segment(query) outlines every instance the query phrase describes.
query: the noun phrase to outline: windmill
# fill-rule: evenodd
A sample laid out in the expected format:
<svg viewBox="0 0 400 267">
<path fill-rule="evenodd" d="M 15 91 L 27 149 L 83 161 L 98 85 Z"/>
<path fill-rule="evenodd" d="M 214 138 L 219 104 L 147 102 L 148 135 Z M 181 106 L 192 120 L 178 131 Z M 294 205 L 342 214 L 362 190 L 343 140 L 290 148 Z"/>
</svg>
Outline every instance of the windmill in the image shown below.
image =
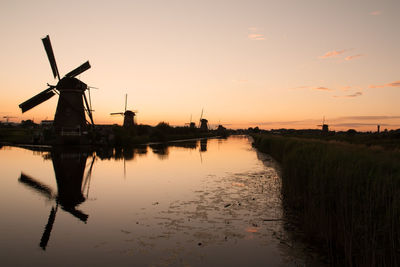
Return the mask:
<svg viewBox="0 0 400 267">
<path fill-rule="evenodd" d="M 61 206 L 61 209 L 69 213 L 86 224 L 89 216 L 76 208 L 80 204 L 88 198 L 90 183 L 93 167 L 96 158 L 94 155 L 84 178 L 84 172 L 87 158 L 87 154 L 77 151 L 51 151 L 51 160 L 52 158 L 57 184 L 57 193 L 50 187 L 36 179 L 27 175 L 22 172 L 18 180 L 22 184 L 35 191 L 47 199 L 55 202 L 50 211 L 47 223 L 43 232 L 39 246 L 44 250 L 46 249 L 56 217 L 59 206 Z"/>
<path fill-rule="evenodd" d="M 18 117 L 10 116 L 4 116 L 2 117 L 6 119 L 6 123 L 9 123 L 9 119 L 16 118 Z"/>
<path fill-rule="evenodd" d="M 23 113 L 48 100 L 56 94 L 60 95 L 59 97 L 54 119 L 54 126 L 57 137 L 62 137 L 61 142 L 78 137 L 82 136 L 89 124 L 94 125 L 91 106 L 88 102 L 84 91 L 90 88 L 84 83 L 76 78 L 75 77 L 87 70 L 91 67 L 88 61 L 68 73 L 61 79 L 57 66 L 50 40 L 48 34 L 42 41 L 48 57 L 54 78 L 57 77 L 58 81 L 56 85 L 48 85 L 48 88 L 19 105 Z M 90 122 L 86 120 L 85 111 L 87 112 Z"/>
<path fill-rule="evenodd" d="M 195 128 L 195 124 L 196 123 L 192 122 L 192 113 L 190 117 L 190 122 L 189 123 L 185 123 L 185 126 L 189 126 L 190 129 L 194 129 Z"/>
<path fill-rule="evenodd" d="M 203 118 L 203 108 L 202 110 L 199 122 L 199 127 L 201 131 L 208 131 L 208 120 Z"/>
<path fill-rule="evenodd" d="M 325 124 L 325 116 L 323 116 L 323 118 L 322 125 L 318 125 L 318 126 L 323 128 L 321 128 L 322 132 L 323 133 L 328 133 L 329 131 L 329 129 L 328 124 Z"/>
<path fill-rule="evenodd" d="M 124 118 L 123 127 L 128 128 L 134 126 L 135 122 L 134 118 L 138 112 L 139 111 L 135 111 L 127 110 L 127 94 L 125 94 L 125 107 L 124 112 L 120 112 L 110 113 L 110 115 L 120 115 L 124 116 Z"/>
</svg>

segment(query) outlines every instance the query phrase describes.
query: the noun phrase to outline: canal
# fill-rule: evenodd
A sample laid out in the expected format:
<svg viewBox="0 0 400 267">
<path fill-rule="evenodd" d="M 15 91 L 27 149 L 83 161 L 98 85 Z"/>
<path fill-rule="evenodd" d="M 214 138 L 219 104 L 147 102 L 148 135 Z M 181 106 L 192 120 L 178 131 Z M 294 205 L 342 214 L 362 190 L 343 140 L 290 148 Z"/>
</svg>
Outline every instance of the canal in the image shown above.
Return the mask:
<svg viewBox="0 0 400 267">
<path fill-rule="evenodd" d="M 251 139 L 245 136 L 234 136 L 227 139 L 197 140 L 171 143 L 167 145 L 154 144 L 130 149 L 108 149 L 92 152 L 77 150 L 46 149 L 42 151 L 7 146 L 0 149 L 1 178 L 0 183 L 0 234 L 0 257 L 2 266 L 217 266 L 290 266 L 319 265 L 314 256 L 299 242 L 292 238 L 294 234 L 287 228 L 281 204 L 279 167 L 269 156 L 258 152 L 251 145 Z"/>
</svg>

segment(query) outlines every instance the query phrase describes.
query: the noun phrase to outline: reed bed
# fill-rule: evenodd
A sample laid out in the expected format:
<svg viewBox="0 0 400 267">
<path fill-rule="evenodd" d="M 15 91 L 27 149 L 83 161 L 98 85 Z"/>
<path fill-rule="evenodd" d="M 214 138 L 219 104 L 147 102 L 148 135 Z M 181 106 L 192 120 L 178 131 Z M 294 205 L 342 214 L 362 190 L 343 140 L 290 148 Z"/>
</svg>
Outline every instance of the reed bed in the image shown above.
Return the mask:
<svg viewBox="0 0 400 267">
<path fill-rule="evenodd" d="M 400 153 L 379 148 L 359 146 L 336 142 L 269 135 L 253 135 L 255 146 L 261 151 L 269 154 L 282 164 L 282 196 L 284 205 L 290 212 L 295 214 L 299 225 L 307 239 L 313 243 L 322 246 L 329 257 L 331 265 L 362 266 L 400 266 Z"/>
</svg>

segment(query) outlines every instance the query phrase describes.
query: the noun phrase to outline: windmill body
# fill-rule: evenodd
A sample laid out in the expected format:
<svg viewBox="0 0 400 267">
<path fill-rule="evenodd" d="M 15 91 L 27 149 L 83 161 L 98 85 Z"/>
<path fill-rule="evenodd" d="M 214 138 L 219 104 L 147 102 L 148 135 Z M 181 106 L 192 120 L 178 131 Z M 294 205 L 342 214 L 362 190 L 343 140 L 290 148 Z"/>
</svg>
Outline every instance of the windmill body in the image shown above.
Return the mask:
<svg viewBox="0 0 400 267">
<path fill-rule="evenodd" d="M 58 89 L 60 93 L 56 111 L 54 119 L 54 125 L 56 133 L 62 136 L 80 136 L 84 130 L 86 130 L 87 125 L 86 121 L 84 103 L 82 95 L 86 89 L 87 85 L 79 80 L 75 78 L 64 77 L 66 78 L 61 79 L 57 85 L 57 89 Z"/>
<path fill-rule="evenodd" d="M 200 125 L 200 130 L 204 131 L 208 131 L 208 120 L 203 118 L 203 119 L 200 120 L 201 124 Z"/>
<path fill-rule="evenodd" d="M 128 128 L 134 126 L 134 119 L 135 113 L 132 111 L 128 110 L 124 112 L 124 120 L 123 127 Z"/>
<path fill-rule="evenodd" d="M 85 90 L 89 89 L 87 85 L 75 77 L 87 70 L 91 67 L 88 61 L 84 63 L 75 69 L 68 73 L 61 79 L 59 74 L 49 36 L 42 39 L 54 77 L 59 79 L 57 85 L 48 85 L 49 87 L 21 104 L 19 106 L 23 113 L 46 101 L 58 93 L 59 97 L 54 119 L 54 123 L 55 133 L 57 137 L 57 143 L 64 144 L 76 143 L 79 144 L 86 140 L 86 134 L 90 124 L 94 126 L 91 106 L 88 102 L 85 94 Z M 86 120 L 85 110 L 90 120 L 90 122 Z"/>
<path fill-rule="evenodd" d="M 199 122 L 199 129 L 202 131 L 208 131 L 208 120 L 203 118 L 203 108 L 202 110 Z"/>
</svg>

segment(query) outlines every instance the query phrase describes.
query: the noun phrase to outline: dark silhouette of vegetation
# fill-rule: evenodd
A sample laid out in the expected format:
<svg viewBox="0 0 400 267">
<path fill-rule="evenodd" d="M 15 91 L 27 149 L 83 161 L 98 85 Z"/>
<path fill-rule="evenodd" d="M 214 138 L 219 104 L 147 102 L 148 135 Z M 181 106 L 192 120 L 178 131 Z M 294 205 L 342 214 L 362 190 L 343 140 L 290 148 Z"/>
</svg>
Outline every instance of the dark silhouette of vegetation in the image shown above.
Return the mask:
<svg viewBox="0 0 400 267">
<path fill-rule="evenodd" d="M 216 130 L 202 131 L 198 128 L 188 127 L 175 127 L 171 126 L 166 122 L 161 122 L 155 126 L 136 124 L 131 127 L 124 127 L 116 125 L 98 125 L 94 128 L 87 131 L 86 135 L 87 141 L 85 144 L 97 146 L 104 146 L 121 147 L 130 146 L 152 142 L 166 142 L 175 140 L 179 140 L 201 138 L 220 136 L 226 137 L 231 132 L 221 126 Z M 52 124 L 41 125 L 33 123 L 32 120 L 24 121 L 20 124 L 8 125 L 0 124 L 0 143 L 7 144 L 29 144 L 52 145 L 56 143 L 57 134 Z"/>
<path fill-rule="evenodd" d="M 268 153 L 281 163 L 282 169 L 282 192 L 283 202 L 289 214 L 294 214 L 307 239 L 315 244 L 319 244 L 328 252 L 332 265 L 363 266 L 398 266 L 400 262 L 400 229 L 397 225 L 400 221 L 400 155 L 398 151 L 388 150 L 381 147 L 370 147 L 338 142 L 292 137 L 286 137 L 269 134 L 253 134 L 255 146 L 261 151 Z M 352 133 L 351 138 L 355 137 L 358 133 Z M 349 138 L 346 134 L 339 138 Z"/>
</svg>

